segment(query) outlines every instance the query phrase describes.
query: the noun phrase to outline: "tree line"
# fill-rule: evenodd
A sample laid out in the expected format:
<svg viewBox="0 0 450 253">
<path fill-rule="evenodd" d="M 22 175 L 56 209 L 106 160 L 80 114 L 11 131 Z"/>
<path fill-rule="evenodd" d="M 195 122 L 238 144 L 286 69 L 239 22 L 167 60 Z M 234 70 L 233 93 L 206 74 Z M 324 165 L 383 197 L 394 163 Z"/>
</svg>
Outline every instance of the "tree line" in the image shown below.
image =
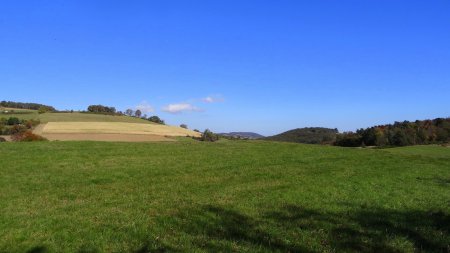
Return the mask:
<svg viewBox="0 0 450 253">
<path fill-rule="evenodd" d="M 57 110 L 52 106 L 36 103 L 27 103 L 8 101 L 1 101 L 0 104 L 0 106 L 10 108 L 22 109 L 37 110 L 42 109 L 40 110 L 45 110 L 50 112 L 54 112 Z"/>
<path fill-rule="evenodd" d="M 335 145 L 340 146 L 354 147 L 365 146 L 404 146 L 413 145 L 436 144 L 446 143 L 450 142 L 450 118 L 438 118 L 431 120 L 417 120 L 413 122 L 405 121 L 392 124 L 375 126 L 364 129 L 360 129 L 355 132 L 345 132 L 337 135 L 336 138 Z"/>
<path fill-rule="evenodd" d="M 100 105 L 89 105 L 86 112 L 91 113 L 103 114 L 112 115 L 124 115 L 132 117 L 135 117 L 150 121 L 151 122 L 159 124 L 165 124 L 164 120 L 163 120 L 159 117 L 155 115 L 151 116 L 147 116 L 146 114 L 143 114 L 141 110 L 126 109 L 125 112 L 119 111 L 117 111 L 115 107 Z"/>
</svg>

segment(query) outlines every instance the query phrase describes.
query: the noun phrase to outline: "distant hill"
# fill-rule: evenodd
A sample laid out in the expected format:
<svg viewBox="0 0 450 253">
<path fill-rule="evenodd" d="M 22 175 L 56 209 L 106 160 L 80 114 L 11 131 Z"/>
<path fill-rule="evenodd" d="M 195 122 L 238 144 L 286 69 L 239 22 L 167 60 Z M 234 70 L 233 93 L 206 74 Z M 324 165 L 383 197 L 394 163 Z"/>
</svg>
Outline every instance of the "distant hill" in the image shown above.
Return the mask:
<svg viewBox="0 0 450 253">
<path fill-rule="evenodd" d="M 232 132 L 228 133 L 219 133 L 219 135 L 224 136 L 237 138 L 241 137 L 239 138 L 257 139 L 264 138 L 264 136 L 256 133 L 250 132 Z"/>
<path fill-rule="evenodd" d="M 264 138 L 262 139 L 267 140 L 278 141 L 291 142 L 312 144 L 331 143 L 335 141 L 338 131 L 337 129 L 333 129 L 318 127 L 311 127 L 307 128 L 300 128 L 287 131 L 280 134 Z"/>
</svg>

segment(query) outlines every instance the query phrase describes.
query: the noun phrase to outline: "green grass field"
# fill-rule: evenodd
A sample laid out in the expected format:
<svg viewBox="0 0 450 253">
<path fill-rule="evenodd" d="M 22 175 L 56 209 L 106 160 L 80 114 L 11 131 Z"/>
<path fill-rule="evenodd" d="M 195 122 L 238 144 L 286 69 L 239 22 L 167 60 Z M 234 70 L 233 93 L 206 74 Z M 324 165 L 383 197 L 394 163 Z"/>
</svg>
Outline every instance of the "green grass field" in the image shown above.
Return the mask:
<svg viewBox="0 0 450 253">
<path fill-rule="evenodd" d="M 138 118 L 126 116 L 115 116 L 98 114 L 82 113 L 77 112 L 69 113 L 46 113 L 40 114 L 35 110 L 26 110 L 14 109 L 14 110 L 22 113 L 12 114 L 4 114 L 0 113 L 0 118 L 16 117 L 20 119 L 27 119 L 25 120 L 34 119 L 40 119 L 41 123 L 54 122 L 119 122 L 140 123 L 144 123 L 153 124 L 152 122 Z M 30 112 L 28 113 L 24 113 L 22 112 Z"/>
<path fill-rule="evenodd" d="M 242 252 L 448 252 L 450 247 L 450 148 L 435 146 L 410 147 L 390 149 L 360 149 L 255 141 L 224 141 L 217 143 L 204 143 L 186 140 L 172 143 L 43 142 L 39 143 L 0 143 L 0 252 Z"/>
</svg>

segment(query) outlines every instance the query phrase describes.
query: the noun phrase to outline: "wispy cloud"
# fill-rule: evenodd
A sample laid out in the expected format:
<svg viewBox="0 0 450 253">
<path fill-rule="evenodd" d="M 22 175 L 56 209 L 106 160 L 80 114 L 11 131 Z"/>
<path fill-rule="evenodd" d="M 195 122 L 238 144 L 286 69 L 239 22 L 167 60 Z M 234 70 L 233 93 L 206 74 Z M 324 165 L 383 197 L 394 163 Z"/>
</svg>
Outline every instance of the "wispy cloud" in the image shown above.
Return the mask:
<svg viewBox="0 0 450 253">
<path fill-rule="evenodd" d="M 218 95 L 214 96 L 208 96 L 204 98 L 200 99 L 204 102 L 207 103 L 212 103 L 223 102 L 224 100 L 222 96 Z"/>
<path fill-rule="evenodd" d="M 136 106 L 135 107 L 136 110 L 140 110 L 143 113 L 147 113 L 154 112 L 154 110 L 153 106 L 152 106 L 146 101 L 142 101 L 141 103 Z"/>
<path fill-rule="evenodd" d="M 176 114 L 184 112 L 198 112 L 203 110 L 189 103 L 178 103 L 176 104 L 170 104 L 162 108 L 162 111 L 174 114 Z"/>
</svg>

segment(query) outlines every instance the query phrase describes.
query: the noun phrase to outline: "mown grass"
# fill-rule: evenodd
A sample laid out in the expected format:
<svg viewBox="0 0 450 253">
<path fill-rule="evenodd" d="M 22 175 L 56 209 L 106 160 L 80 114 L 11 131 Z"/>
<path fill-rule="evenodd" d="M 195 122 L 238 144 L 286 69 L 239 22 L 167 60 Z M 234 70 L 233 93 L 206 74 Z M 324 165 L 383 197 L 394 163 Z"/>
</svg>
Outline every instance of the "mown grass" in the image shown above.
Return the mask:
<svg viewBox="0 0 450 253">
<path fill-rule="evenodd" d="M 31 119 L 40 119 L 41 123 L 54 122 L 119 122 L 140 123 L 155 124 L 149 121 L 134 117 L 124 116 L 116 116 L 99 114 L 75 112 L 71 113 L 46 113 L 40 114 L 35 110 L 22 110 L 19 112 L 28 112 L 26 113 L 20 113 L 14 114 L 10 113 L 6 114 L 0 114 L 0 118 L 16 117 L 20 119 L 30 120 Z M 14 109 L 15 111 L 19 111 L 21 109 Z"/>
<path fill-rule="evenodd" d="M 435 146 L 373 150 L 255 141 L 227 141 L 216 143 L 206 143 L 191 141 L 181 141 L 174 143 L 117 143 L 81 142 L 0 143 L 0 252 L 218 252 L 415 252 L 449 252 L 450 231 L 450 148 Z"/>
</svg>

